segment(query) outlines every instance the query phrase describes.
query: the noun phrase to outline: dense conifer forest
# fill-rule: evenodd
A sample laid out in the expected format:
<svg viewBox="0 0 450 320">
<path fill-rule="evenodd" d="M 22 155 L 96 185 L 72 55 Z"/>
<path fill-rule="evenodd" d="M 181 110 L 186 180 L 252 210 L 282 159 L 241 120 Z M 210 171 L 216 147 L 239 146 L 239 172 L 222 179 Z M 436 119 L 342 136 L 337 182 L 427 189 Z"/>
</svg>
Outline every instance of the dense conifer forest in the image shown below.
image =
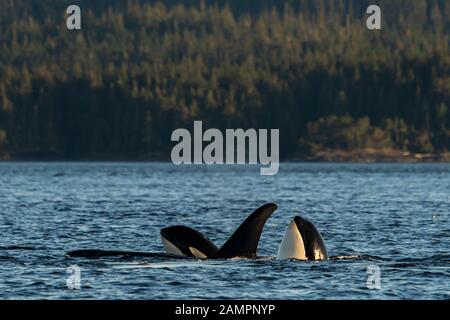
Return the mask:
<svg viewBox="0 0 450 320">
<path fill-rule="evenodd" d="M 194 120 L 203 120 L 204 127 L 229 128 L 280 128 L 280 152 L 283 159 L 312 154 L 325 150 L 348 150 L 371 149 L 421 153 L 440 153 L 450 149 L 450 0 L 381 0 L 376 3 L 382 7 L 382 30 L 368 30 L 365 25 L 367 17 L 366 9 L 373 1 L 360 0 L 232 1 L 173 1 L 104 0 L 52 1 L 0 0 L 0 159 L 56 158 L 61 159 L 156 159 L 169 157 L 172 146 L 170 135 L 175 128 L 191 128 Z M 82 30 L 66 29 L 66 6 L 77 3 L 82 9 Z"/>
</svg>

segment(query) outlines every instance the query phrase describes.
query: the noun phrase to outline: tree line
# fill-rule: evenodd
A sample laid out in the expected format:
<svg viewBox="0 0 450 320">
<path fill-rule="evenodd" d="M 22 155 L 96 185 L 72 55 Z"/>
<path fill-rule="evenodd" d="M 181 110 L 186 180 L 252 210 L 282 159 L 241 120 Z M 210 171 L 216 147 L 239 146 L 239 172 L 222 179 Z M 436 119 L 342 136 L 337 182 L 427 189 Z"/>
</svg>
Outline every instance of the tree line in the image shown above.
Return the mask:
<svg viewBox="0 0 450 320">
<path fill-rule="evenodd" d="M 371 3 L 365 0 L 219 1 L 122 1 L 118 0 L 78 1 L 82 11 L 82 30 L 70 32 L 65 26 L 65 9 L 71 1 L 55 1 L 0 0 L 0 158 L 31 158 L 43 156 L 68 159 L 109 158 L 138 159 L 158 158 L 170 155 L 170 132 L 179 127 L 191 128 L 194 120 L 202 120 L 205 127 L 226 128 L 280 128 L 280 151 L 283 158 L 322 149 L 387 148 L 418 152 L 441 152 L 449 149 L 450 124 L 450 2 L 443 0 L 379 0 L 383 15 L 382 31 L 373 31 L 365 29 L 365 10 Z"/>
</svg>

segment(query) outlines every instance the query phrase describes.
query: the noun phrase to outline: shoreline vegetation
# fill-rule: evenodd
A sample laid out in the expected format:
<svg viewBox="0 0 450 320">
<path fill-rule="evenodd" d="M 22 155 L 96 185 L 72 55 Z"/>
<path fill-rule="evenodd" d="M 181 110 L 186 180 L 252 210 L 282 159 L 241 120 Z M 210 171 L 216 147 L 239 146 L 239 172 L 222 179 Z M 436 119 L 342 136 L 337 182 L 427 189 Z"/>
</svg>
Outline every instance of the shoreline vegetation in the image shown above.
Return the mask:
<svg viewBox="0 0 450 320">
<path fill-rule="evenodd" d="M 295 154 L 288 158 L 281 159 L 281 162 L 320 162 L 365 163 L 429 163 L 433 162 L 450 163 L 450 152 L 432 153 L 416 153 L 392 149 L 384 149 L 362 148 L 364 149 L 346 150 L 321 150 L 311 154 Z M 106 155 L 96 154 L 72 158 L 68 159 L 54 152 L 44 152 L 40 150 L 36 152 L 30 150 L 19 155 L 4 154 L 0 156 L 0 162 L 25 162 L 42 161 L 55 162 L 55 161 L 66 162 L 76 161 L 87 162 L 170 162 L 170 156 L 161 154 L 145 154 L 133 156 L 117 156 L 113 157 Z"/>
<path fill-rule="evenodd" d="M 392 149 L 380 149 L 367 148 L 363 149 L 359 149 L 350 151 L 346 150 L 323 150 L 311 155 L 304 155 L 293 157 L 291 161 L 322 162 L 345 162 L 368 163 L 378 163 L 382 162 L 405 163 L 442 162 L 450 162 L 450 152 L 436 153 L 413 153 L 408 151 L 404 151 Z"/>
<path fill-rule="evenodd" d="M 81 30 L 67 30 L 65 23 L 65 11 L 70 1 L 0 0 L 0 159 L 137 159 L 164 159 L 170 157 L 171 133 L 178 128 L 190 129 L 195 120 L 202 120 L 205 128 L 280 129 L 280 160 L 333 161 L 448 161 L 450 148 L 450 2 L 446 0 L 380 0 L 376 3 L 382 8 L 382 30 L 368 30 L 365 26 L 370 0 L 271 0 L 249 1 L 189 0 L 146 1 L 142 0 L 77 0 L 82 16 Z"/>
</svg>

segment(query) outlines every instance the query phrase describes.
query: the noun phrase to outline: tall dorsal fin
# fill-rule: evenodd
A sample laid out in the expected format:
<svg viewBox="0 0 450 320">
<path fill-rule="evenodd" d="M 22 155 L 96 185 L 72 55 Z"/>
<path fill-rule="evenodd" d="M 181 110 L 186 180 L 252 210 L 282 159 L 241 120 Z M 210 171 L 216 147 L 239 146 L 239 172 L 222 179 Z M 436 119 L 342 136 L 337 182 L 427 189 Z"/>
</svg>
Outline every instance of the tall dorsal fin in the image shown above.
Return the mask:
<svg viewBox="0 0 450 320">
<path fill-rule="evenodd" d="M 267 220 L 277 208 L 277 205 L 270 203 L 264 205 L 257 209 L 245 220 L 225 243 L 212 257 L 213 258 L 251 257 L 255 256 L 260 237 L 264 226 Z"/>
</svg>

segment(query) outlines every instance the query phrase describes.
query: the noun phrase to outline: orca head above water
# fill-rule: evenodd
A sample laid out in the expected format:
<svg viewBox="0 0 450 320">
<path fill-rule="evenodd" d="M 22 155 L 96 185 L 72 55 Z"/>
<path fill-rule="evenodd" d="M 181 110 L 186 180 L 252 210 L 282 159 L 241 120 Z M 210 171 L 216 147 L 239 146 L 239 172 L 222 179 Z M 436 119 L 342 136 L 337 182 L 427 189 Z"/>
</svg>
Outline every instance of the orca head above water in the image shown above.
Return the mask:
<svg viewBox="0 0 450 320">
<path fill-rule="evenodd" d="M 289 225 L 285 233 L 279 248 L 276 258 L 280 260 L 285 259 L 312 260 L 321 260 L 328 259 L 328 254 L 323 240 L 319 232 L 313 223 L 299 216 L 296 216 Z"/>
<path fill-rule="evenodd" d="M 160 233 L 162 243 L 164 248 L 167 253 L 177 255 L 205 259 L 215 254 L 218 250 L 215 244 L 204 235 L 201 233 L 191 228 L 184 226 L 170 226 L 172 227 L 163 228 Z"/>
<path fill-rule="evenodd" d="M 255 257 L 260 237 L 264 226 L 267 220 L 278 207 L 272 203 L 268 203 L 255 210 L 237 229 L 229 239 L 225 242 L 223 246 L 219 249 L 203 234 L 191 228 L 184 226 L 174 226 L 165 228 L 161 230 L 161 238 L 164 248 L 167 253 L 183 256 L 204 259 L 224 259 L 236 257 Z"/>
</svg>

